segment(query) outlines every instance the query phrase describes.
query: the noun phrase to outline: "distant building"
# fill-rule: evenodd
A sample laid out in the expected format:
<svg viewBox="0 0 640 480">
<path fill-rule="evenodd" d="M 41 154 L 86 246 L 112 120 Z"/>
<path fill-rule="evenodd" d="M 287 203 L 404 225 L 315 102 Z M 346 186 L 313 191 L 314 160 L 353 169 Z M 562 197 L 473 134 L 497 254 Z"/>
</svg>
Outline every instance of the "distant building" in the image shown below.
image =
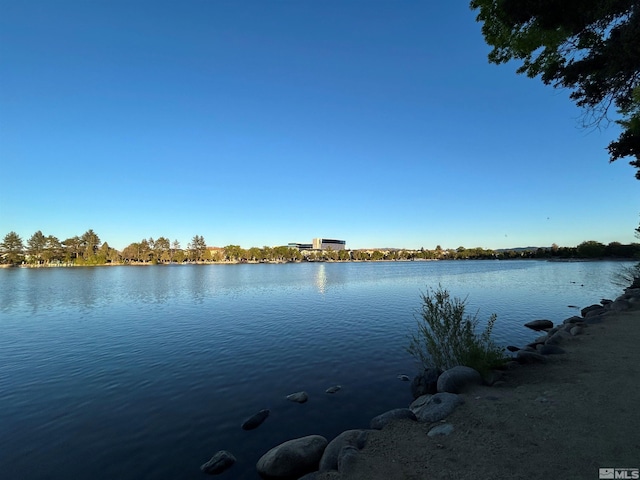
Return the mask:
<svg viewBox="0 0 640 480">
<path fill-rule="evenodd" d="M 287 247 L 292 248 L 299 250 L 312 250 L 313 248 L 313 244 L 293 243 L 289 243 Z"/>
<path fill-rule="evenodd" d="M 329 239 L 321 238 L 314 238 L 312 243 L 313 249 L 318 250 L 326 250 L 330 249 L 335 251 L 340 250 L 346 250 L 346 241 L 344 240 Z"/>
</svg>

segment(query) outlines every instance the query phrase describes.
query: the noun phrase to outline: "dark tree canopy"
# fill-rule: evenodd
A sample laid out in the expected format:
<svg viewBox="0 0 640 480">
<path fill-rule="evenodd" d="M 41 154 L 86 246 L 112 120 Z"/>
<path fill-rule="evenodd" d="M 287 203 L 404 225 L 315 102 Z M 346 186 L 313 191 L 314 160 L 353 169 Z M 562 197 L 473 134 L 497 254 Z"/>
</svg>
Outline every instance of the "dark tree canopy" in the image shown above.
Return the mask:
<svg viewBox="0 0 640 480">
<path fill-rule="evenodd" d="M 636 0 L 471 0 L 470 7 L 478 12 L 477 20 L 483 22 L 482 31 L 486 41 L 493 49 L 489 55 L 489 61 L 498 64 L 518 59 L 523 62 L 516 72 L 539 78 L 546 84 L 571 90 L 570 97 L 577 105 L 586 109 L 587 125 L 595 126 L 608 119 L 609 110 L 613 106 L 621 117 L 617 121 L 623 130 L 618 139 L 609 144 L 610 162 L 625 157 L 634 157 L 630 164 L 640 169 L 640 1 Z M 640 179 L 640 170 L 635 176 Z"/>
</svg>

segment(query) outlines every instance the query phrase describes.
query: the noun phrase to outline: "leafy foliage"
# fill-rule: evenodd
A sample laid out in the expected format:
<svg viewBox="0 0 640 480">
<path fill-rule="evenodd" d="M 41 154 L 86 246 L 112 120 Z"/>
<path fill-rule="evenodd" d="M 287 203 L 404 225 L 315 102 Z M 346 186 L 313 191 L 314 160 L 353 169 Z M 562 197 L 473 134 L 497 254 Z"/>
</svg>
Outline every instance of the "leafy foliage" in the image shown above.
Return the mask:
<svg viewBox="0 0 640 480">
<path fill-rule="evenodd" d="M 418 330 L 410 336 L 409 346 L 405 349 L 425 368 L 432 367 L 446 369 L 459 365 L 469 366 L 482 373 L 502 365 L 505 360 L 503 349 L 495 345 L 491 337 L 491 333 L 497 319 L 495 314 L 491 315 L 484 330 L 478 335 L 478 314 L 471 316 L 465 314 L 466 301 L 456 297 L 452 298 L 447 290 L 439 286 L 437 290 L 431 289 L 421 294 L 422 302 L 420 317 L 417 321 Z"/>
<path fill-rule="evenodd" d="M 640 6 L 637 0 L 471 0 L 470 7 L 478 11 L 477 20 L 483 22 L 482 31 L 486 42 L 493 48 L 489 55 L 489 61 L 498 64 L 521 59 L 522 65 L 516 70 L 533 78 L 539 76 L 544 83 L 571 90 L 570 97 L 580 107 L 586 108 L 586 125 L 597 125 L 608 119 L 607 112 L 614 105 L 622 119 L 616 122 L 624 129 L 617 141 L 611 142 L 608 148 L 611 161 L 630 156 L 636 157 L 630 164 L 640 169 L 640 40 Z M 640 179 L 640 170 L 635 176 Z"/>
</svg>

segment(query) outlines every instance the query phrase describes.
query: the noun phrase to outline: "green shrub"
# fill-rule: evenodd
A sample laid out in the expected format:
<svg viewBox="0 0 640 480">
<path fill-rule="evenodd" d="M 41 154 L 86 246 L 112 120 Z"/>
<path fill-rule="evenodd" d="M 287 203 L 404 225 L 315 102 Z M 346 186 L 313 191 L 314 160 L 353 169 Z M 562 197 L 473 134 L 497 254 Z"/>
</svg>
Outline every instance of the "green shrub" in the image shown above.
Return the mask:
<svg viewBox="0 0 640 480">
<path fill-rule="evenodd" d="M 466 299 L 452 298 L 447 290 L 439 286 L 437 290 L 431 288 L 425 293 L 421 294 L 422 304 L 417 323 L 418 330 L 409 337 L 409 346 L 405 349 L 425 368 L 439 368 L 444 370 L 459 365 L 467 366 L 475 369 L 481 373 L 485 373 L 504 364 L 506 360 L 503 349 L 495 345 L 491 337 L 491 333 L 497 319 L 495 314 L 491 315 L 484 330 L 480 334 L 476 333 L 478 325 L 478 313 L 472 316 L 465 315 Z"/>
</svg>

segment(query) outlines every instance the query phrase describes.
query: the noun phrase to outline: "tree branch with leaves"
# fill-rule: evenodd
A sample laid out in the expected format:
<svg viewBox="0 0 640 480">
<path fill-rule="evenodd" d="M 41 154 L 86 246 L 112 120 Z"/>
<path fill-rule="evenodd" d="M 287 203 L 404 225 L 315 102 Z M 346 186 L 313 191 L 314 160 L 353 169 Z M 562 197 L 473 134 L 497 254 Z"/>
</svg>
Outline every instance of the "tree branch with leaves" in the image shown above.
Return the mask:
<svg viewBox="0 0 640 480">
<path fill-rule="evenodd" d="M 635 176 L 640 180 L 640 3 L 636 0 L 472 0 L 469 7 L 478 11 L 477 20 L 483 23 L 482 32 L 487 43 L 493 48 L 488 56 L 490 63 L 501 64 L 514 60 L 523 62 L 516 73 L 524 73 L 532 78 L 539 77 L 545 84 L 571 90 L 570 98 L 585 111 L 584 126 L 599 126 L 610 121 L 610 109 L 615 108 L 617 112 L 616 122 L 622 129 L 620 137 L 608 145 L 610 162 L 626 157 L 633 157 L 629 164 L 639 169 Z"/>
</svg>

